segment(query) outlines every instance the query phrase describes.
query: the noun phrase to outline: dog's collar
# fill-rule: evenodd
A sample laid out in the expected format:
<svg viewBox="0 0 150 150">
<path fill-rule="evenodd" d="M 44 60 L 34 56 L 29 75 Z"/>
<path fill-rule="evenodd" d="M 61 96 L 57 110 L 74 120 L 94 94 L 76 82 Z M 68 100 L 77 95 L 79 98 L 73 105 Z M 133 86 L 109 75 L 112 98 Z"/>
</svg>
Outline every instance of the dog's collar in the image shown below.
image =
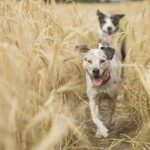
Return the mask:
<svg viewBox="0 0 150 150">
<path fill-rule="evenodd" d="M 109 71 L 109 75 L 107 79 L 105 80 L 103 80 L 102 85 L 105 85 L 111 78 L 110 73 Z"/>
</svg>

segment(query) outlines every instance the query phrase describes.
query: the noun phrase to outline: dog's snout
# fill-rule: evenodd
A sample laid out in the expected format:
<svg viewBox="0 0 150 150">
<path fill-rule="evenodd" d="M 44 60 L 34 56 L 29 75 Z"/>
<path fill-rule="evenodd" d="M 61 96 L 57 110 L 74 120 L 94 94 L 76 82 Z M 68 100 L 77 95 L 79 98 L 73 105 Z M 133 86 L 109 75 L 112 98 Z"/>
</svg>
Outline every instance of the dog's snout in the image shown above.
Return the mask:
<svg viewBox="0 0 150 150">
<path fill-rule="evenodd" d="M 94 70 L 93 68 L 93 74 L 95 75 L 99 75 L 99 69 L 95 68 Z"/>
<path fill-rule="evenodd" d="M 107 31 L 112 31 L 112 27 L 109 26 L 107 29 L 109 30 Z"/>
</svg>

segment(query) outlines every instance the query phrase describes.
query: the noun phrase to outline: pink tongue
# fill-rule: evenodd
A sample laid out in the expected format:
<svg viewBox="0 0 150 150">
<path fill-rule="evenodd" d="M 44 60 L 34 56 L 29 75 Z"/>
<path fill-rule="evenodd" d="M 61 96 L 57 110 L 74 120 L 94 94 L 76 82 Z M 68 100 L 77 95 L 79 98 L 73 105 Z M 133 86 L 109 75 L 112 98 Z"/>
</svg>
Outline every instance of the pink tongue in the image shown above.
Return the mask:
<svg viewBox="0 0 150 150">
<path fill-rule="evenodd" d="M 113 40 L 113 36 L 111 35 L 106 34 L 104 37 L 104 42 L 107 44 L 111 44 Z"/>
<path fill-rule="evenodd" d="M 96 79 L 95 77 L 92 81 L 93 81 L 93 85 L 95 86 L 99 86 L 102 85 L 103 80 L 99 78 Z"/>
</svg>

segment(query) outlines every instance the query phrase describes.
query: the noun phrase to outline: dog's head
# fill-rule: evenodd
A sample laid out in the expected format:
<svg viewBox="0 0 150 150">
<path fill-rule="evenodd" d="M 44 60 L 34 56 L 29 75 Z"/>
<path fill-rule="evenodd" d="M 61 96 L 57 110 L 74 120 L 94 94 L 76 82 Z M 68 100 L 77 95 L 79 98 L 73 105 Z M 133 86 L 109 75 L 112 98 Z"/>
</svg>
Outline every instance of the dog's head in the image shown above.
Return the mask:
<svg viewBox="0 0 150 150">
<path fill-rule="evenodd" d="M 105 15 L 105 14 L 98 10 L 97 9 L 97 14 L 100 25 L 101 33 L 101 38 L 102 42 L 106 44 L 106 45 L 110 45 L 113 41 L 113 37 L 114 33 L 118 31 L 119 27 L 119 23 L 121 19 L 126 15 L 122 14 L 117 14 L 110 16 Z"/>
<path fill-rule="evenodd" d="M 97 10 L 97 14 L 101 29 L 104 33 L 106 33 L 110 35 L 116 32 L 119 28 L 119 23 L 121 19 L 126 15 L 122 14 L 115 14 L 111 16 L 108 16 L 103 13 L 99 10 Z"/>
<path fill-rule="evenodd" d="M 114 55 L 115 50 L 113 48 L 109 47 L 105 47 L 101 46 L 100 48 L 96 49 L 87 49 L 87 53 L 86 51 L 83 62 L 83 66 L 87 73 L 90 77 L 94 86 L 99 86 L 104 84 L 104 82 L 110 78 L 110 59 L 111 61 Z"/>
</svg>

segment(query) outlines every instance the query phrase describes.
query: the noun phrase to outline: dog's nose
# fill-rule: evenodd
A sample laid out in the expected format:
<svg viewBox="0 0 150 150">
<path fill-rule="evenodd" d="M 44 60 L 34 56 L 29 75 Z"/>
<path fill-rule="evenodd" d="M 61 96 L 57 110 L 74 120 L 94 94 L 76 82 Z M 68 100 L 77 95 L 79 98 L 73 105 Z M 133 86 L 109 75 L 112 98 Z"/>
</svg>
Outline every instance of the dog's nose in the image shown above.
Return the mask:
<svg viewBox="0 0 150 150">
<path fill-rule="evenodd" d="M 109 30 L 107 31 L 112 31 L 112 27 L 109 26 L 107 29 Z"/>
<path fill-rule="evenodd" d="M 94 70 L 93 68 L 93 74 L 95 75 L 99 75 L 99 69 L 95 68 Z"/>
</svg>

